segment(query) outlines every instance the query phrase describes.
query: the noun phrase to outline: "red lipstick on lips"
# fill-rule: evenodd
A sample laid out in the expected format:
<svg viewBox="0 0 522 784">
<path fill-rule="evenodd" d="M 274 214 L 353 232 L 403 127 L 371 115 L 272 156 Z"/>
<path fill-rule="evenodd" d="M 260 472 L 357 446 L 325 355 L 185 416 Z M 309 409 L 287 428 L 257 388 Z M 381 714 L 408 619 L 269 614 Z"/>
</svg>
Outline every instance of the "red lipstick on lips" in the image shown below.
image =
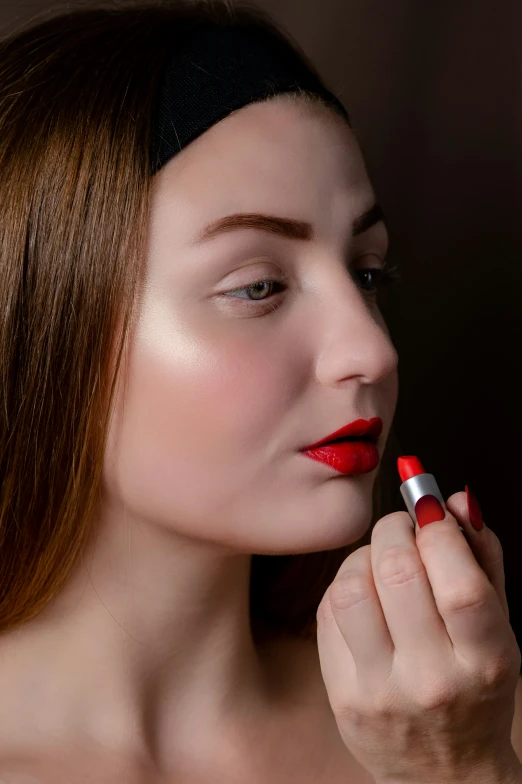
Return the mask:
<svg viewBox="0 0 522 784">
<path fill-rule="evenodd" d="M 355 475 L 367 473 L 375 469 L 379 463 L 380 457 L 376 443 L 382 431 L 383 423 L 379 417 L 375 417 L 369 420 L 358 419 L 302 450 L 303 454 L 310 458 L 326 464 L 345 475 Z M 340 441 L 337 439 L 350 439 Z"/>
</svg>

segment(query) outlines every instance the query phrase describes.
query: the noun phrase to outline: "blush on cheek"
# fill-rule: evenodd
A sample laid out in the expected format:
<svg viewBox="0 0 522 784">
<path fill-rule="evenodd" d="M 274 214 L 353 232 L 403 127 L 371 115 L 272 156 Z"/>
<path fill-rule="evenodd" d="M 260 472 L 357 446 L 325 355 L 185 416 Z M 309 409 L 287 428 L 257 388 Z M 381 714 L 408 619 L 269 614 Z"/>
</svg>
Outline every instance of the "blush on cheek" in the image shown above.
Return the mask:
<svg viewBox="0 0 522 784">
<path fill-rule="evenodd" d="M 123 419 L 118 426 L 116 420 L 111 437 L 112 447 L 117 453 L 113 477 L 120 495 L 138 506 L 154 505 L 160 515 L 184 496 L 187 508 L 237 494 L 237 485 L 263 465 L 264 448 L 283 421 L 289 405 L 280 394 L 286 383 L 281 374 L 285 362 L 276 362 L 265 347 L 255 352 L 250 343 L 223 344 L 217 354 L 211 340 L 204 348 L 179 336 L 170 342 L 168 351 L 142 344 L 135 349 L 129 364 Z M 203 488 L 208 499 L 201 498 Z"/>
<path fill-rule="evenodd" d="M 259 346 L 253 340 L 238 339 L 222 348 L 218 362 L 207 382 L 206 390 L 202 390 L 198 405 L 213 411 L 213 415 L 218 419 L 221 437 L 229 441 L 244 454 L 263 450 L 263 445 L 281 437 L 281 431 L 288 417 L 295 394 L 290 383 L 287 357 L 281 356 L 265 341 Z"/>
</svg>

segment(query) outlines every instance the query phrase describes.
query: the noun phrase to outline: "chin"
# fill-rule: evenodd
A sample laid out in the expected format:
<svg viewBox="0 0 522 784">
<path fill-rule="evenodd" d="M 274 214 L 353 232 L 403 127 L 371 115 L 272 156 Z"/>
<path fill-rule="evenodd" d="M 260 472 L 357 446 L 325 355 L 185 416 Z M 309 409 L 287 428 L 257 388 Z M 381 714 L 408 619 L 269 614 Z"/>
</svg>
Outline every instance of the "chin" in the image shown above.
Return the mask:
<svg viewBox="0 0 522 784">
<path fill-rule="evenodd" d="M 259 542 L 257 548 L 253 548 L 254 552 L 269 555 L 277 555 L 300 554 L 338 549 L 355 543 L 362 539 L 368 531 L 372 523 L 372 504 L 368 502 L 363 510 L 358 503 L 357 510 L 345 510 L 341 515 L 338 509 L 312 518 L 309 515 L 299 521 L 287 519 L 285 527 L 281 526 L 276 539 L 273 534 L 270 541 Z"/>
</svg>

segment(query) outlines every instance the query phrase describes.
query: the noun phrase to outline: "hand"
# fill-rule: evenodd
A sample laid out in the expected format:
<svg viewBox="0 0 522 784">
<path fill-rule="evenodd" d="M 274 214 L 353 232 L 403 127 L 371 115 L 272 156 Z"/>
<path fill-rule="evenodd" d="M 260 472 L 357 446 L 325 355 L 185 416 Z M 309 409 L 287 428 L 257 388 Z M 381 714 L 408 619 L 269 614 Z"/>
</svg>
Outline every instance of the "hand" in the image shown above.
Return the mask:
<svg viewBox="0 0 522 784">
<path fill-rule="evenodd" d="M 486 525 L 477 533 L 470 524 L 465 492 L 456 493 L 447 500 L 446 518 L 415 529 L 408 512 L 395 512 L 379 520 L 372 531 L 371 545 L 361 547 L 346 558 L 319 605 L 317 616 L 318 647 L 322 674 L 339 731 L 348 750 L 372 774 L 378 784 L 436 782 L 440 784 L 471 781 L 508 781 L 521 768 L 510 741 L 521 655 L 510 623 L 504 585 L 503 551 L 499 539 Z M 483 776 L 483 771 L 500 771 L 498 778 Z"/>
</svg>

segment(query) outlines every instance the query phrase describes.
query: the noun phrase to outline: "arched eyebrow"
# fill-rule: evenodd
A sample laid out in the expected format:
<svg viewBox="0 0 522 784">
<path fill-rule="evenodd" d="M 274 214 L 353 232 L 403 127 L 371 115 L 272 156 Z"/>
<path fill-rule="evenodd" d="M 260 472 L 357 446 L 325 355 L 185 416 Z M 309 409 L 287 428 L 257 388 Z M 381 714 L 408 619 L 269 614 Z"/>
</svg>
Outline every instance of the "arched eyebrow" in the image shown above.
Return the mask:
<svg viewBox="0 0 522 784">
<path fill-rule="evenodd" d="M 292 239 L 310 241 L 314 238 L 314 226 L 309 222 L 257 213 L 236 213 L 218 219 L 205 227 L 191 244 L 200 244 L 208 241 L 219 235 L 241 229 L 248 228 L 266 231 Z M 352 226 L 352 236 L 360 235 L 379 222 L 384 220 L 383 210 L 376 202 L 373 206 L 354 219 Z"/>
<path fill-rule="evenodd" d="M 379 222 L 384 222 L 384 215 L 381 207 L 376 202 L 372 207 L 363 213 L 357 218 L 354 220 L 352 228 L 352 236 L 360 235 Z"/>
</svg>

